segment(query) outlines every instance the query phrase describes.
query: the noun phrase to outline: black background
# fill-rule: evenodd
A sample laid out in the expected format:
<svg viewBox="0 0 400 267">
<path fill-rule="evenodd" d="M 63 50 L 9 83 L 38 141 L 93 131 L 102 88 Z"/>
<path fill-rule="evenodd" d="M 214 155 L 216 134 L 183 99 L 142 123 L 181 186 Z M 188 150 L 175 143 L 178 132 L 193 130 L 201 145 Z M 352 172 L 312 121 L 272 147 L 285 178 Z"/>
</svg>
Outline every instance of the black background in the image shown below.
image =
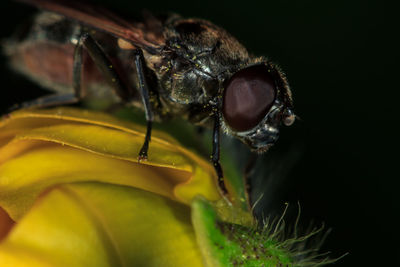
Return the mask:
<svg viewBox="0 0 400 267">
<path fill-rule="evenodd" d="M 333 230 L 323 247 L 323 251 L 331 250 L 334 258 L 347 252 L 351 253 L 334 265 L 339 266 L 398 266 L 399 238 L 398 220 L 399 204 L 398 145 L 396 127 L 400 122 L 397 106 L 399 93 L 397 84 L 391 82 L 390 70 L 394 69 L 395 62 L 388 36 L 398 34 L 398 29 L 390 29 L 384 6 L 377 1 L 255 1 L 143 1 L 103 0 L 103 4 L 114 9 L 138 15 L 141 9 L 146 8 L 155 13 L 172 11 L 188 17 L 198 17 L 207 19 L 225 28 L 235 36 L 254 54 L 267 56 L 279 64 L 287 74 L 294 94 L 296 113 L 303 119 L 292 127 L 283 129 L 281 138 L 265 159 L 277 172 L 282 178 L 276 191 L 266 187 L 267 182 L 256 181 L 258 191 L 263 191 L 270 210 L 264 210 L 265 214 L 281 212 L 285 201 L 295 205 L 299 200 L 302 208 L 302 220 L 306 225 L 308 221 L 324 222 Z M 2 112 L 11 104 L 43 94 L 39 88 L 9 71 L 2 56 L 0 102 Z M 9 36 L 20 20 L 32 13 L 32 9 L 9 1 L 2 4 L 1 38 Z"/>
</svg>

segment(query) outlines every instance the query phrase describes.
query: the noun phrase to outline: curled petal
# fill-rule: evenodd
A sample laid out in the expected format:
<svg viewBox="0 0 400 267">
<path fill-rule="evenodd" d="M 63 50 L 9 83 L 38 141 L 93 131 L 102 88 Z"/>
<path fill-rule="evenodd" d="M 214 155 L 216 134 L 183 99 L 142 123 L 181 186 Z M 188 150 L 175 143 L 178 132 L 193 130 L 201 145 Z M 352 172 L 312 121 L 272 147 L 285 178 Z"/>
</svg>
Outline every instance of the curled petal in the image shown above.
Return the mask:
<svg viewBox="0 0 400 267">
<path fill-rule="evenodd" d="M 97 182 L 70 184 L 56 186 L 41 197 L 26 216 L 22 219 L 4 242 L 0 244 L 0 257 L 2 266 L 35 266 L 179 266 L 203 266 L 200 252 L 196 242 L 195 234 L 191 224 L 189 207 L 179 203 L 146 191 L 125 186 L 113 185 Z"/>
<path fill-rule="evenodd" d="M 155 131 L 152 137 L 148 161 L 138 163 L 137 156 L 144 139 L 143 128 L 134 124 L 118 120 L 102 113 L 84 111 L 68 108 L 59 108 L 51 110 L 23 110 L 13 113 L 0 124 L 0 193 L 0 204 L 14 220 L 18 220 L 31 206 L 39 194 L 47 188 L 64 183 L 94 181 L 130 186 L 143 189 L 188 204 L 195 195 L 202 195 L 210 200 L 215 201 L 221 198 L 216 183 L 215 173 L 211 165 L 193 153 L 180 146 L 175 140 L 163 133 Z"/>
</svg>

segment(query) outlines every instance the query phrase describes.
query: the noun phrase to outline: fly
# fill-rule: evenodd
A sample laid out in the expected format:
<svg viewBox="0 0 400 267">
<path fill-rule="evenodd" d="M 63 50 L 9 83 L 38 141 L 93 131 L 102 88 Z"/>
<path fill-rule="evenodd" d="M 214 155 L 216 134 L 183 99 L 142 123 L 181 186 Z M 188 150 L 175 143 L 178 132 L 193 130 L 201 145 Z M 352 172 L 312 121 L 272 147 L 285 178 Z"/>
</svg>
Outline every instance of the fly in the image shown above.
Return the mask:
<svg viewBox="0 0 400 267">
<path fill-rule="evenodd" d="M 221 130 L 227 134 L 236 137 L 254 151 L 261 153 L 266 151 L 277 140 L 281 123 L 288 126 L 295 120 L 290 89 L 286 77 L 278 67 L 263 57 L 253 57 L 236 39 L 223 29 L 206 20 L 190 18 L 183 18 L 176 14 L 163 17 L 157 17 L 146 13 L 142 21 L 131 22 L 106 10 L 86 4 L 72 1 L 28 0 L 19 0 L 43 9 L 33 20 L 29 27 L 5 44 L 5 49 L 14 68 L 46 88 L 53 90 L 56 93 L 25 103 L 21 107 L 46 107 L 78 102 L 84 98 L 104 98 L 139 106 L 144 110 L 147 122 L 147 129 L 144 142 L 138 156 L 138 160 L 146 160 L 151 136 L 153 120 L 164 120 L 176 116 L 182 116 L 193 124 L 213 127 L 212 150 L 211 159 L 218 176 L 218 183 L 222 193 L 227 193 L 223 178 L 223 173 L 220 163 L 220 148 L 219 143 Z"/>
</svg>

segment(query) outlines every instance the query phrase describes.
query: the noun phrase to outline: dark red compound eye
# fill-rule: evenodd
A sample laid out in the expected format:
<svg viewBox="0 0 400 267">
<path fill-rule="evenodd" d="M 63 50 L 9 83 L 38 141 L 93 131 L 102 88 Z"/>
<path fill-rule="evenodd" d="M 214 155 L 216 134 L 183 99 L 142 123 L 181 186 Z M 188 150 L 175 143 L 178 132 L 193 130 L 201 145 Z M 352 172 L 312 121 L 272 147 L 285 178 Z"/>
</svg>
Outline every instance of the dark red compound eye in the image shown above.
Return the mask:
<svg viewBox="0 0 400 267">
<path fill-rule="evenodd" d="M 234 74 L 228 82 L 225 87 L 223 102 L 223 115 L 226 122 L 231 128 L 237 131 L 246 131 L 251 129 L 261 122 L 273 104 L 276 96 L 276 89 L 274 81 L 266 66 L 264 65 L 255 65 L 241 70 Z"/>
</svg>

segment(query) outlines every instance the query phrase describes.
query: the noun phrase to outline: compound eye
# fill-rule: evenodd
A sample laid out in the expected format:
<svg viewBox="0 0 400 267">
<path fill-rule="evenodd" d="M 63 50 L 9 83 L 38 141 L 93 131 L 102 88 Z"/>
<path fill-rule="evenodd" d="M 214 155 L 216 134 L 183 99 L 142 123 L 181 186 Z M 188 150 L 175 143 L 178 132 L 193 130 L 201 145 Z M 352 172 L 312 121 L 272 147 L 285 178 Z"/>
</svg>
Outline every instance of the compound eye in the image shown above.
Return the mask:
<svg viewBox="0 0 400 267">
<path fill-rule="evenodd" d="M 234 74 L 228 82 L 225 87 L 223 102 L 223 115 L 226 122 L 231 128 L 237 131 L 246 131 L 251 129 L 261 122 L 261 121 L 269 111 L 275 100 L 276 94 L 276 89 L 274 81 L 266 66 L 262 65 L 255 65 L 241 70 Z"/>
</svg>

